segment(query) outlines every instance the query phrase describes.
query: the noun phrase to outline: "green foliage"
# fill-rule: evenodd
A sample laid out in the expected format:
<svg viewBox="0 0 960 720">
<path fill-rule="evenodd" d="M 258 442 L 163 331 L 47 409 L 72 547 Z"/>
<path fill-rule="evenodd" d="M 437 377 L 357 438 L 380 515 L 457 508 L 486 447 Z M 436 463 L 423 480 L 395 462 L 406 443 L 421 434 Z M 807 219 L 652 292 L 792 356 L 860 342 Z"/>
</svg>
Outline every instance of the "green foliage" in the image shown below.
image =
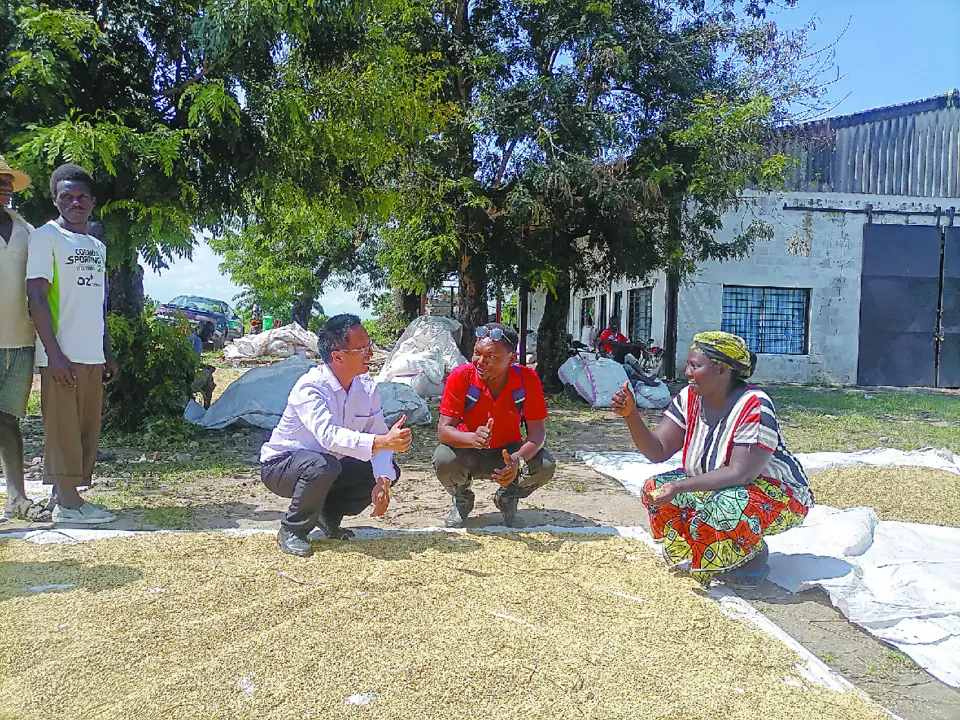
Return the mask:
<svg viewBox="0 0 960 720">
<path fill-rule="evenodd" d="M 397 306 L 393 294 L 387 293 L 381 295 L 374 299 L 373 304 L 374 319 L 364 321 L 363 325 L 373 341 L 378 347 L 385 348 L 395 343 L 399 335 L 399 331 L 405 329 L 408 323 L 402 312 Z"/>
<path fill-rule="evenodd" d="M 143 447 L 153 450 L 165 450 L 182 448 L 195 439 L 197 432 L 196 427 L 185 420 L 181 415 L 169 417 L 163 417 L 150 421 L 147 425 L 139 440 Z"/>
<path fill-rule="evenodd" d="M 105 425 L 109 428 L 126 431 L 144 430 L 153 422 L 160 421 L 169 422 L 180 418 L 190 397 L 191 386 L 195 378 L 198 367 L 198 360 L 182 327 L 161 322 L 151 315 L 145 313 L 133 321 L 112 314 L 107 318 L 113 350 L 119 366 L 118 378 L 105 387 L 104 406 Z"/>
</svg>

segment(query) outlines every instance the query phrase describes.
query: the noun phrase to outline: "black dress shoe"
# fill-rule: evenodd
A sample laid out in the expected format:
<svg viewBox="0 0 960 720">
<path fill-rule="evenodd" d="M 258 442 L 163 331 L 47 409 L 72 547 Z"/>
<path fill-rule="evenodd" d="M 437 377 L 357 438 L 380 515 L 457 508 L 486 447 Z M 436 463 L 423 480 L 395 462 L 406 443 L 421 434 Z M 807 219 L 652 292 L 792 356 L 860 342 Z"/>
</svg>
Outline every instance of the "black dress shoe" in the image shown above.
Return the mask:
<svg viewBox="0 0 960 720">
<path fill-rule="evenodd" d="M 281 528 L 277 536 L 277 541 L 281 551 L 300 557 L 308 557 L 312 555 L 313 550 L 307 538 L 297 534 L 285 528 Z"/>
</svg>

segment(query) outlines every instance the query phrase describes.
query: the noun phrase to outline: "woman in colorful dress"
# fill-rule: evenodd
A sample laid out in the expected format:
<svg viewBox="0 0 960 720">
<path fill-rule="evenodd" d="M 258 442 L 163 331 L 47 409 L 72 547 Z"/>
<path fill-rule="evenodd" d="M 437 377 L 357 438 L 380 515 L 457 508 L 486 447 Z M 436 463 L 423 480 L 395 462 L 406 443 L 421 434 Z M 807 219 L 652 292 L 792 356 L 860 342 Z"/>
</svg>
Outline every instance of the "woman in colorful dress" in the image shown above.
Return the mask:
<svg viewBox="0 0 960 720">
<path fill-rule="evenodd" d="M 689 384 L 675 397 L 657 428 L 651 432 L 642 421 L 627 383 L 612 399 L 613 411 L 625 418 L 637 448 L 652 462 L 664 462 L 682 449 L 683 468 L 648 479 L 641 498 L 648 511 L 653 538 L 662 543 L 665 558 L 670 567 L 688 563 L 691 574 L 706 586 L 718 572 L 727 584 L 756 585 L 766 578 L 768 550 L 763 538 L 801 524 L 814 502 L 803 469 L 786 448 L 778 425 L 773 404 L 765 393 L 745 383 L 755 370 L 756 356 L 748 350 L 743 339 L 722 331 L 697 334 L 687 357 L 685 375 Z"/>
</svg>

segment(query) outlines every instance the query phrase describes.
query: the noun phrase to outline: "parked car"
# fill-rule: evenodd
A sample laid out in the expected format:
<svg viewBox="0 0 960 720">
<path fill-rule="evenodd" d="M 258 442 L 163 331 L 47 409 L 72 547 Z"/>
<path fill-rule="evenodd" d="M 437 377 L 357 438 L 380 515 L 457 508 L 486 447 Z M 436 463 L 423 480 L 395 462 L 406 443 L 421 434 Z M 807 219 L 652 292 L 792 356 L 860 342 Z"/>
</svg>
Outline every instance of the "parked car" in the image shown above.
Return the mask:
<svg viewBox="0 0 960 720">
<path fill-rule="evenodd" d="M 194 326 L 197 334 L 205 345 L 217 349 L 222 349 L 228 341 L 240 337 L 244 334 L 244 325 L 231 306 L 224 301 L 196 296 L 182 295 L 174 298 L 157 309 L 157 316 L 161 318 L 173 318 L 181 314 Z"/>
</svg>

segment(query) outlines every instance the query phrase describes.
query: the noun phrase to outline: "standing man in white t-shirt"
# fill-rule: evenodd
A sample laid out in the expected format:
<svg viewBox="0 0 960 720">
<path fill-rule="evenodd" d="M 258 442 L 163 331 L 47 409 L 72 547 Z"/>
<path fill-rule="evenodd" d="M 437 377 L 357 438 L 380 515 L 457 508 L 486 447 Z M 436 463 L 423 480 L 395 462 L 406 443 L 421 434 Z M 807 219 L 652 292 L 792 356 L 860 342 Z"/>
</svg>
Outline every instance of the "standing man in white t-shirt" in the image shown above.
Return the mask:
<svg viewBox="0 0 960 720">
<path fill-rule="evenodd" d="M 87 221 L 95 206 L 94 180 L 90 173 L 75 164 L 59 166 L 51 176 L 50 189 L 60 217 L 36 229 L 30 237 L 26 279 L 30 310 L 39 337 L 36 361 L 40 369 L 42 411 L 45 430 L 44 463 L 44 483 L 54 485 L 58 504 L 52 514 L 56 523 L 100 524 L 115 521 L 116 515 L 82 499 L 77 488 L 91 483 L 100 437 L 103 382 L 114 377 L 118 369 L 112 355 L 105 320 L 106 245 L 87 233 Z"/>
</svg>

